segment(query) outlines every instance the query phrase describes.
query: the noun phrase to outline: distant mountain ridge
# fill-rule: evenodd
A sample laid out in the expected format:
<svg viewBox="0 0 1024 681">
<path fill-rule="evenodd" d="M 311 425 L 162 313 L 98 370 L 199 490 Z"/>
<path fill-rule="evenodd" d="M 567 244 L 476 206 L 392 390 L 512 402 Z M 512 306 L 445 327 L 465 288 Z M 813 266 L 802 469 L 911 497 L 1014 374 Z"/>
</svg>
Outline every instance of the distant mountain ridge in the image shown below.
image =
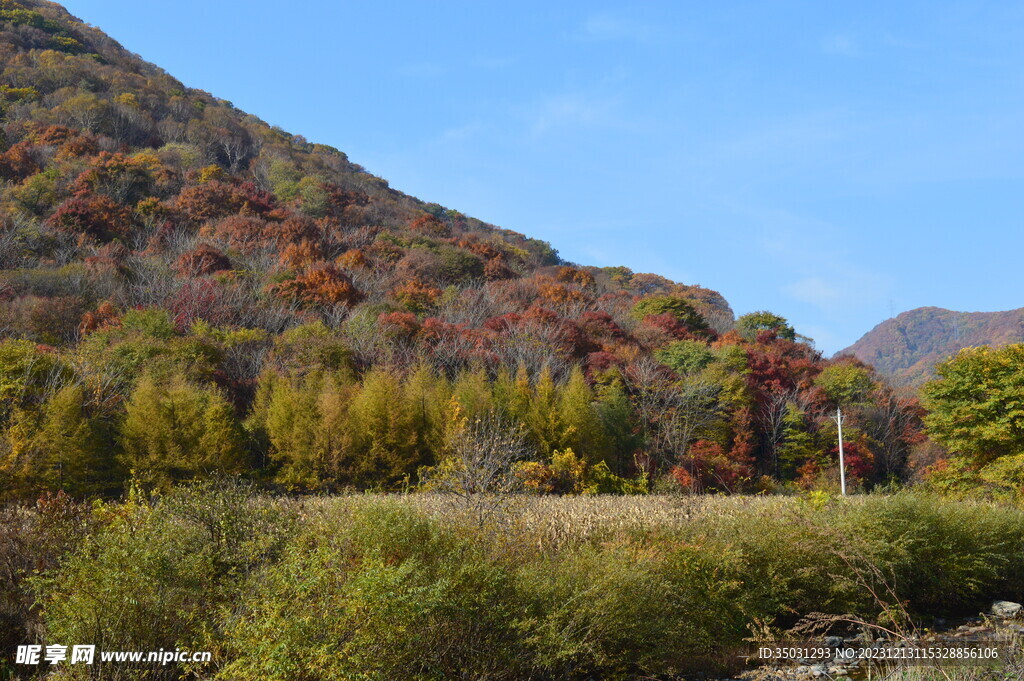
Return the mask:
<svg viewBox="0 0 1024 681">
<path fill-rule="evenodd" d="M 936 307 L 921 307 L 902 313 L 896 317 L 882 322 L 852 345 L 836 354 L 852 355 L 873 366 L 895 384 L 919 385 L 934 376 L 934 366 L 965 347 L 984 345 L 1000 346 L 1024 341 L 1024 308 L 994 312 L 959 312 Z"/>
</svg>

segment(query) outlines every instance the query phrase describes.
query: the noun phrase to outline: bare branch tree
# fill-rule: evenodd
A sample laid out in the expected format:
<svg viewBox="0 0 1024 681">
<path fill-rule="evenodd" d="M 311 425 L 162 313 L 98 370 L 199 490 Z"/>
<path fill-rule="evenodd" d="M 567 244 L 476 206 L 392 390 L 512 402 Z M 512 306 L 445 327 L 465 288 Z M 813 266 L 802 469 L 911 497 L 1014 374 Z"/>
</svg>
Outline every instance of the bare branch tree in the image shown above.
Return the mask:
<svg viewBox="0 0 1024 681">
<path fill-rule="evenodd" d="M 912 394 L 905 394 L 889 389 L 876 391 L 872 405 L 863 411 L 869 435 L 876 444 L 879 452 L 882 471 L 887 476 L 895 475 L 902 476 L 906 471 L 910 445 L 906 437 L 908 433 L 913 431 L 915 423 L 921 418 Z"/>
<path fill-rule="evenodd" d="M 425 474 L 424 485 L 427 489 L 458 497 L 478 521 L 482 525 L 487 517 L 507 503 L 511 495 L 521 490 L 521 481 L 515 474 L 515 465 L 532 454 L 522 427 L 507 420 L 500 413 L 492 412 L 481 417 L 461 419 L 449 439 L 448 455 L 441 463 Z"/>
<path fill-rule="evenodd" d="M 779 472 L 779 451 L 785 440 L 786 418 L 790 405 L 794 400 L 798 391 L 794 389 L 788 390 L 779 390 L 771 392 L 758 411 L 761 428 L 767 437 L 768 456 L 772 474 L 777 476 Z"/>
<path fill-rule="evenodd" d="M 676 381 L 660 364 L 647 356 L 629 366 L 626 376 L 636 408 L 644 428 L 645 441 L 661 467 L 667 467 L 677 462 L 695 440 L 722 416 L 722 408 L 719 401 L 720 385 L 699 377 L 690 377 Z"/>
</svg>

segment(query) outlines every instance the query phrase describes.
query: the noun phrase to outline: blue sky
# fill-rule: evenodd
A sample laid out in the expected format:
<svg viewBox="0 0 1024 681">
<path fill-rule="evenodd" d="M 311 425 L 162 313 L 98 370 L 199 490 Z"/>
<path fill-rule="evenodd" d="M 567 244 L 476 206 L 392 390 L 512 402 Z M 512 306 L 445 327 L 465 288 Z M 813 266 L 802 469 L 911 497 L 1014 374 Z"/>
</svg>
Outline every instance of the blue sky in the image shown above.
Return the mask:
<svg viewBox="0 0 1024 681">
<path fill-rule="evenodd" d="M 738 314 L 765 308 L 786 316 L 826 354 L 841 349 L 894 312 L 927 305 L 972 311 L 1023 307 L 1024 291 L 1018 267 L 1024 232 L 1024 4 L 969 2 L 754 3 L 642 2 L 475 2 L 217 1 L 65 0 L 67 9 L 179 78 L 291 132 L 335 146 L 401 191 L 551 242 L 564 258 L 586 265 L 622 265 L 722 291 Z"/>
</svg>

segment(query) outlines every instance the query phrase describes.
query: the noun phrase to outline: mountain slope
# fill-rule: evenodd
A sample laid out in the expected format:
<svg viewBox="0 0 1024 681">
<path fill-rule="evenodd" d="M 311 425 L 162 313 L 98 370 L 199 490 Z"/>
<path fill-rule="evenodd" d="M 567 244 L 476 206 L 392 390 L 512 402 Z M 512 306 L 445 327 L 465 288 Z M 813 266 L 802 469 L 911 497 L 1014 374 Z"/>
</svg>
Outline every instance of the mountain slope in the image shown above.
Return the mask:
<svg viewBox="0 0 1024 681">
<path fill-rule="evenodd" d="M 936 307 L 924 307 L 908 311 L 881 323 L 848 348 L 836 354 L 852 355 L 869 364 L 898 384 L 919 385 L 932 376 L 935 365 L 965 347 L 984 345 L 997 346 L 1024 341 L 1024 308 L 997 312 L 958 312 Z"/>
<path fill-rule="evenodd" d="M 917 431 L 917 408 L 853 360 L 827 361 L 778 316 L 760 311 L 737 320 L 718 292 L 619 267 L 587 267 L 564 262 L 548 244 L 397 192 L 334 149 L 285 132 L 204 92 L 192 90 L 48 1 L 0 0 L 0 501 L 62 488 L 78 495 L 116 493 L 132 478 L 154 487 L 221 474 L 243 474 L 289 490 L 400 489 L 451 469 L 452 454 L 506 445 L 531 465 L 516 470 L 537 491 L 637 491 L 656 478 L 692 491 L 766 489 L 776 480 L 807 485 L 834 472 L 835 440 L 828 414 L 844 405 L 850 478 L 868 484 L 902 474 Z"/>
<path fill-rule="evenodd" d="M 156 67 L 131 54 L 96 29 L 84 25 L 53 2 L 2 0 L 0 11 L 7 27 L 1 47 L 4 66 L 0 88 L 6 122 L 0 176 L 7 183 L 6 204 L 14 220 L 44 219 L 68 236 L 84 233 L 95 244 L 155 245 L 184 224 L 243 252 L 231 268 L 265 272 L 267 263 L 251 263 L 252 243 L 273 241 L 278 253 L 292 249 L 292 264 L 333 266 L 324 277 L 344 289 L 356 277 L 351 300 L 336 290 L 332 303 L 384 299 L 380 294 L 415 280 L 421 288 L 408 293 L 432 298 L 447 285 L 515 279 L 562 263 L 550 245 L 403 194 L 348 160 L 344 153 L 272 127 L 205 92 L 190 89 Z M 718 293 L 645 275 L 633 282 L 632 273 L 617 267 L 606 274 L 592 269 L 599 290 L 639 292 L 682 290 L 706 313 L 728 326 L 733 313 Z M 6 268 L 21 266 L 8 237 L 0 264 Z M 238 213 L 252 220 L 220 227 L 211 222 Z M 281 288 L 316 296 L 299 276 L 299 283 Z M 374 277 L 356 270 L 376 270 Z"/>
</svg>

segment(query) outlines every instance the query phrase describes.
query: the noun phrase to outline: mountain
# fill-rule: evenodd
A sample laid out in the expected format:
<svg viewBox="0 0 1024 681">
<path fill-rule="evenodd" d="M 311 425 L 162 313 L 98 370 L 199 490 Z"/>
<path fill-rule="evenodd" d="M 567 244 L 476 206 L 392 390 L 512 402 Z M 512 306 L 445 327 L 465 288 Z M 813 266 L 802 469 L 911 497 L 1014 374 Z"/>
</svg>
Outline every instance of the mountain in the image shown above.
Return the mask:
<svg viewBox="0 0 1024 681">
<path fill-rule="evenodd" d="M 932 377 L 934 366 L 965 347 L 984 345 L 997 346 L 1024 341 L 1024 308 L 997 312 L 958 312 L 936 307 L 922 307 L 905 312 L 876 326 L 850 347 L 840 351 L 837 355 L 851 355 L 868 364 L 897 384 L 906 385 L 919 385 Z"/>
<path fill-rule="evenodd" d="M 335 149 L 277 129 L 209 94 L 188 87 L 75 18 L 57 4 L 35 0 L 0 0 L 2 72 L 0 96 L 4 120 L 0 166 L 7 231 L 0 243 L 0 266 L 5 269 L 67 266 L 79 260 L 124 267 L 133 254 L 175 256 L 172 269 L 202 276 L 217 272 L 274 273 L 277 296 L 304 308 L 327 303 L 350 308 L 360 302 L 412 302 L 422 310 L 434 304 L 448 286 L 478 288 L 487 282 L 535 277 L 553 305 L 573 304 L 581 281 L 593 294 L 673 292 L 687 297 L 705 316 L 728 328 L 733 313 L 719 293 L 617 268 L 569 272 L 550 245 L 398 192 Z M 41 222 L 65 243 L 52 252 L 52 240 L 18 246 L 17 229 Z M 74 334 L 67 315 L 68 326 L 50 337 L 60 340 Z M 130 305 L 158 302 L 145 296 L 123 301 Z M 86 309 L 67 310 L 80 316 Z"/>
<path fill-rule="evenodd" d="M 190 88 L 48 1 L 0 0 L 0 502 L 60 489 L 81 495 L 119 493 L 131 478 L 153 487 L 230 472 L 287 490 L 402 489 L 459 471 L 453 455 L 499 450 L 530 465 L 515 469 L 537 491 L 638 490 L 654 479 L 691 490 L 767 489 L 771 479 L 809 484 L 833 471 L 834 432 L 827 414 L 849 403 L 847 460 L 850 477 L 867 485 L 902 473 L 916 430 L 916 410 L 855 360 L 826 360 L 783 319 L 764 310 L 735 319 L 727 301 L 715 291 L 617 267 L 590 267 L 564 262 L 549 244 L 399 192 L 336 150 L 281 130 L 207 93 Z"/>
</svg>

